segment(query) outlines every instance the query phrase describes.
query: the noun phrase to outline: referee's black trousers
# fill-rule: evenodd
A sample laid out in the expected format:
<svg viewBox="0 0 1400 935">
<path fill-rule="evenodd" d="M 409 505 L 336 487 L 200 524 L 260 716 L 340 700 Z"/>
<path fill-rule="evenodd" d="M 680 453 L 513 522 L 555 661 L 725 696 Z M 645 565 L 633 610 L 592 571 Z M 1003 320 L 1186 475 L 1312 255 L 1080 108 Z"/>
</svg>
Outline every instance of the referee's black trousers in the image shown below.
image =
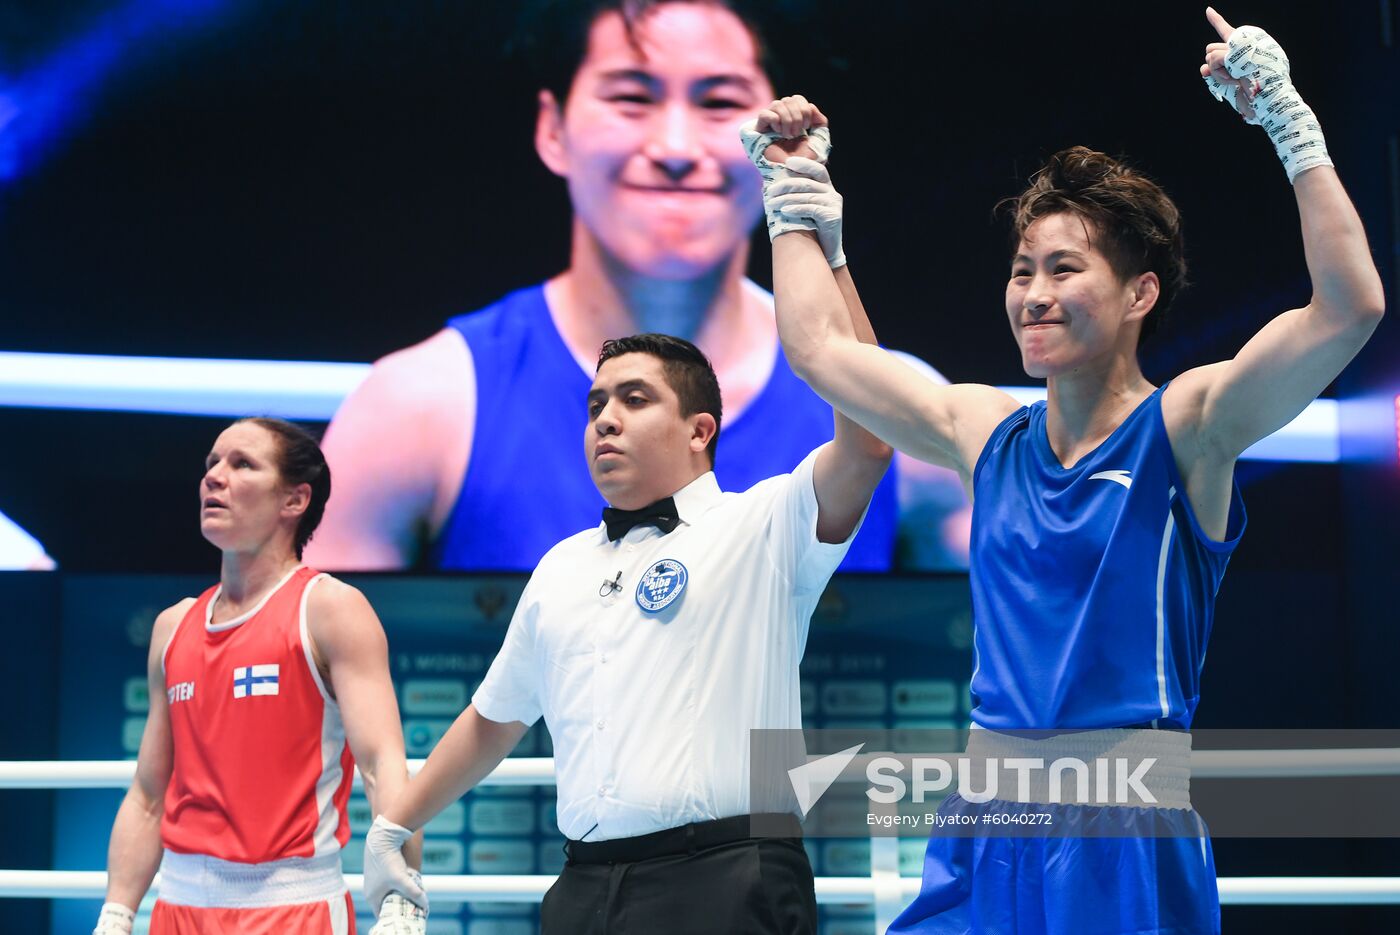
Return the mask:
<svg viewBox="0 0 1400 935">
<path fill-rule="evenodd" d="M 817 914 L 811 865 L 799 838 L 748 838 L 748 815 L 685 826 L 635 838 L 593 843 L 568 842 L 569 862 L 542 901 L 541 935 L 816 935 Z"/>
</svg>

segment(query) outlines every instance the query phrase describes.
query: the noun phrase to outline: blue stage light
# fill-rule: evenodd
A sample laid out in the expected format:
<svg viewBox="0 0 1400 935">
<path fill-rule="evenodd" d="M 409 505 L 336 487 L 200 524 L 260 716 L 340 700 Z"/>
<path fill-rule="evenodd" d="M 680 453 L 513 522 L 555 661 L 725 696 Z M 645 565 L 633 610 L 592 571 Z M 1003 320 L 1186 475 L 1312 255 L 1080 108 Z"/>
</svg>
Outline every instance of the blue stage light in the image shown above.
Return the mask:
<svg viewBox="0 0 1400 935">
<path fill-rule="evenodd" d="M 97 88 L 119 67 L 128 66 L 159 49 L 168 48 L 168 40 L 206 23 L 213 14 L 236 5 L 234 0 L 135 0 L 97 17 L 85 30 L 67 39 L 34 66 L 11 79 L 0 76 L 0 182 L 11 180 L 35 167 L 55 142 L 62 138 L 91 103 Z"/>
</svg>

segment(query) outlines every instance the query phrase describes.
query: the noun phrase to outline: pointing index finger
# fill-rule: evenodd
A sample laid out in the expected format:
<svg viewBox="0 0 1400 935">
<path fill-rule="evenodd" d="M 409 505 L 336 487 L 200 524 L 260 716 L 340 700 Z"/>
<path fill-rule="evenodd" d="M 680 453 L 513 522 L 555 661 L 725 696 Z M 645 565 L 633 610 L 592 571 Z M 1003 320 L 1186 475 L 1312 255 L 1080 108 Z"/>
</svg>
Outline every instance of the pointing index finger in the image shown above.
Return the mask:
<svg viewBox="0 0 1400 935">
<path fill-rule="evenodd" d="M 1208 21 L 1216 30 L 1222 40 L 1228 40 L 1234 29 L 1213 7 L 1206 7 L 1206 17 Z"/>
</svg>

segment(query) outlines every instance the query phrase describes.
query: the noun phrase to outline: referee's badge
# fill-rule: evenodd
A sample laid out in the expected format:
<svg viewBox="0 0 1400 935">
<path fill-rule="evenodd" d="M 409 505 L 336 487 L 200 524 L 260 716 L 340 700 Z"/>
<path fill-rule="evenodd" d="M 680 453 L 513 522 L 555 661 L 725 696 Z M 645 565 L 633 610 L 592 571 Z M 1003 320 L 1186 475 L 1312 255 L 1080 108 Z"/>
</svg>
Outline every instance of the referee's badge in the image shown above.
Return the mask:
<svg viewBox="0 0 1400 935">
<path fill-rule="evenodd" d="M 682 594 L 688 582 L 688 571 L 679 561 L 668 559 L 655 562 L 641 577 L 636 592 L 636 603 L 645 612 L 654 614 L 661 612 L 677 600 Z"/>
</svg>

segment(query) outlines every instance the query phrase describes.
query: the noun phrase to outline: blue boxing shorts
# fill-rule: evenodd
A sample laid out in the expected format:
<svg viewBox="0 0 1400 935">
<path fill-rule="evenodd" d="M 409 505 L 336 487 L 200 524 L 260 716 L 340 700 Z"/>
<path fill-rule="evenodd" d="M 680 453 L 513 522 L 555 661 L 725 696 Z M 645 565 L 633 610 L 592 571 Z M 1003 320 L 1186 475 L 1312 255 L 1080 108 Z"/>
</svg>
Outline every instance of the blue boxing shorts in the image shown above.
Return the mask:
<svg viewBox="0 0 1400 935">
<path fill-rule="evenodd" d="M 1213 935 L 1220 931 L 1220 914 L 1214 864 L 1208 834 L 1198 815 L 1190 809 L 1125 808 L 1116 806 L 1044 805 L 994 801 L 975 806 L 954 794 L 944 801 L 940 815 L 967 815 L 980 824 L 984 815 L 1049 815 L 1058 829 L 1054 835 L 1028 836 L 933 834 L 926 849 L 920 893 L 894 922 L 887 932 L 926 935 L 1148 935 Z M 1133 825 L 1141 825 L 1144 837 L 1123 836 Z"/>
<path fill-rule="evenodd" d="M 1060 732 L 970 731 L 965 764 L 983 780 L 961 789 L 943 801 L 926 852 L 920 893 L 889 928 L 889 933 L 1021 935 L 1209 935 L 1220 932 L 1219 898 L 1208 831 L 1190 804 L 1190 736 L 1180 731 L 1116 729 Z M 1011 765 L 1048 764 L 1051 770 L 1018 772 Z M 1082 776 L 1056 767 L 1082 763 Z"/>
</svg>

